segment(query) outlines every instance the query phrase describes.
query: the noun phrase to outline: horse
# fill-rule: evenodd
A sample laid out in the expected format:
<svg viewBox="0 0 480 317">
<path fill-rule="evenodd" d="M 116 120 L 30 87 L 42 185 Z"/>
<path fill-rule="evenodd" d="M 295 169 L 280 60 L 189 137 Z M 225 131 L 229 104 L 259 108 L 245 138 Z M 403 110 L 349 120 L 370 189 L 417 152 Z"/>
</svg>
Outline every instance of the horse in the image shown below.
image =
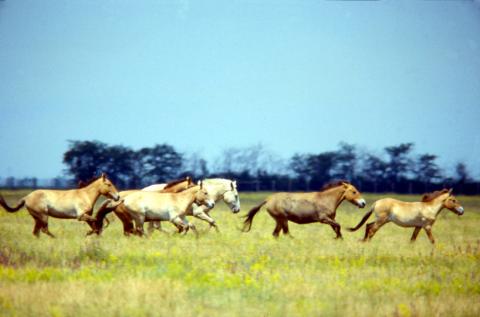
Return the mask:
<svg viewBox="0 0 480 317">
<path fill-rule="evenodd" d="M 215 203 L 222 199 L 234 214 L 240 212 L 240 204 L 239 195 L 237 189 L 237 185 L 236 181 L 220 178 L 214 178 L 202 180 L 203 187 L 206 189 L 210 198 L 214 200 Z M 219 231 L 218 227 L 214 219 L 210 217 L 209 212 L 212 209 L 204 205 L 198 205 L 195 203 L 188 209 L 187 214 L 189 216 L 193 216 L 199 219 L 206 221 L 210 226 L 215 228 L 217 232 Z M 155 229 L 161 230 L 160 222 L 152 221 L 149 225 L 149 232 L 151 233 Z M 152 188 L 158 188 L 157 185 L 152 185 L 141 190 L 146 190 Z"/>
<path fill-rule="evenodd" d="M 141 189 L 142 191 L 167 192 L 177 192 L 182 191 L 187 188 L 189 187 L 193 187 L 194 185 L 192 180 L 190 176 L 185 177 L 185 178 L 172 181 L 168 182 L 169 183 L 155 184 L 151 185 Z"/>
<path fill-rule="evenodd" d="M 364 208 L 366 204 L 360 193 L 351 183 L 344 181 L 338 181 L 327 184 L 318 192 L 293 193 L 285 192 L 281 192 L 270 195 L 263 202 L 251 209 L 245 217 L 243 231 L 247 232 L 251 229 L 253 218 L 264 205 L 270 215 L 276 222 L 276 226 L 272 234 L 276 239 L 282 229 L 285 235 L 289 235 L 288 220 L 298 224 L 305 224 L 318 222 L 330 225 L 336 234 L 336 238 L 342 238 L 341 227 L 335 220 L 336 210 L 341 203 L 346 200 L 360 208 Z"/>
<path fill-rule="evenodd" d="M 435 240 L 431 231 L 437 217 L 442 209 L 446 208 L 460 216 L 464 214 L 464 209 L 458 201 L 452 194 L 452 189 L 443 189 L 426 194 L 422 198 L 422 202 L 406 202 L 390 198 L 381 199 L 375 202 L 370 210 L 364 216 L 357 226 L 347 230 L 352 231 L 356 231 L 364 224 L 374 211 L 376 220 L 367 224 L 365 234 L 363 241 L 369 241 L 382 226 L 390 221 L 402 227 L 415 227 L 411 238 L 411 242 L 416 241 L 417 236 L 423 227 L 431 243 L 434 244 Z"/>
<path fill-rule="evenodd" d="M 48 230 L 48 216 L 65 219 L 75 219 L 82 221 L 91 222 L 96 220 L 90 214 L 97 199 L 102 195 L 112 199 L 118 201 L 120 197 L 116 188 L 103 172 L 100 177 L 84 187 L 79 189 L 63 190 L 52 190 L 42 189 L 36 190 L 21 199 L 15 207 L 10 207 L 0 195 L 0 205 L 9 212 L 16 212 L 25 205 L 28 211 L 35 221 L 33 233 L 36 237 L 39 237 L 40 231 L 52 237 L 56 237 Z"/>
<path fill-rule="evenodd" d="M 141 236 L 145 235 L 143 227 L 145 221 L 169 221 L 186 231 L 189 227 L 186 217 L 186 213 L 193 203 L 200 205 L 205 205 L 209 208 L 213 208 L 215 202 L 209 198 L 207 191 L 203 187 L 202 181 L 198 185 L 177 193 L 163 193 L 144 191 L 135 192 L 125 197 L 123 204 L 127 213 L 135 223 L 137 233 Z"/>
<path fill-rule="evenodd" d="M 122 202 L 125 197 L 141 190 L 133 190 L 129 190 L 121 191 L 119 194 L 121 198 L 120 203 L 115 203 L 110 200 L 106 200 L 98 209 L 95 222 L 92 226 L 92 230 L 86 234 L 88 235 L 95 233 L 100 234 L 103 230 L 103 223 L 106 218 L 107 214 L 113 211 L 118 218 L 122 221 L 124 231 L 124 235 L 128 236 L 128 235 L 136 233 L 132 220 L 126 212 L 126 210 Z M 165 184 L 156 184 L 157 192 L 172 193 L 176 193 L 191 187 L 196 186 L 188 175 L 187 177 L 169 182 Z"/>
</svg>

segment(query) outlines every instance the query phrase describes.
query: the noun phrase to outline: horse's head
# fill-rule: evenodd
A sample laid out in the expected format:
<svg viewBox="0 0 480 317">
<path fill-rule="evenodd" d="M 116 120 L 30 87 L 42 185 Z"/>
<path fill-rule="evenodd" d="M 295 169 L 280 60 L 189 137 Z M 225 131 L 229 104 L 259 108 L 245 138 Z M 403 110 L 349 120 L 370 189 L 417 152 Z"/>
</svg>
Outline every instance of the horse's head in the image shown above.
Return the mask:
<svg viewBox="0 0 480 317">
<path fill-rule="evenodd" d="M 443 207 L 448 209 L 460 216 L 464 214 L 464 209 L 461 205 L 459 201 L 452 195 L 452 190 L 451 188 L 448 192 L 448 196 L 447 197 L 444 201 L 443 203 Z"/>
<path fill-rule="evenodd" d="M 342 184 L 345 190 L 344 193 L 344 199 L 355 205 L 360 208 L 364 208 L 366 205 L 366 200 L 361 197 L 361 193 L 351 184 L 345 182 Z"/>
<path fill-rule="evenodd" d="M 202 181 L 200 181 L 199 184 L 199 190 L 196 192 L 195 197 L 194 204 L 195 202 L 198 206 L 203 205 L 210 209 L 214 207 L 215 205 L 215 200 L 211 199 L 208 193 L 208 192 L 204 186 Z"/>
<path fill-rule="evenodd" d="M 118 191 L 112 182 L 108 179 L 104 173 L 103 172 L 101 176 L 99 179 L 99 186 L 98 190 L 100 194 L 110 198 L 116 201 L 118 201 L 120 197 Z"/>
<path fill-rule="evenodd" d="M 230 181 L 229 188 L 224 192 L 223 197 L 224 202 L 227 204 L 233 213 L 238 213 L 240 210 L 240 205 L 239 194 L 238 194 L 236 181 Z"/>
</svg>

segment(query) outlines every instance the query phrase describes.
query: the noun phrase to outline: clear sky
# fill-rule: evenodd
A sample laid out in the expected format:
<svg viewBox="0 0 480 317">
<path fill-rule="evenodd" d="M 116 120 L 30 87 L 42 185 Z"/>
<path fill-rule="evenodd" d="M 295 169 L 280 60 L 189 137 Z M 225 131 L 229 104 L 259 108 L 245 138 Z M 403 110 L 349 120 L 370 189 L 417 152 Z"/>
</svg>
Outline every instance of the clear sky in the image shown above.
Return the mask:
<svg viewBox="0 0 480 317">
<path fill-rule="evenodd" d="M 53 177 L 62 174 L 62 155 L 67 148 L 67 140 L 95 140 L 139 148 L 165 142 L 184 152 L 198 152 L 210 160 L 227 147 L 241 147 L 261 143 L 285 159 L 296 152 L 315 153 L 335 149 L 341 140 L 379 152 L 383 147 L 404 142 L 415 142 L 417 153 L 429 152 L 438 155 L 443 166 L 450 168 L 459 160 L 465 161 L 474 175 L 480 176 L 480 1 L 194 1 L 70 1 L 0 0 L 0 177 L 15 176 Z"/>
</svg>

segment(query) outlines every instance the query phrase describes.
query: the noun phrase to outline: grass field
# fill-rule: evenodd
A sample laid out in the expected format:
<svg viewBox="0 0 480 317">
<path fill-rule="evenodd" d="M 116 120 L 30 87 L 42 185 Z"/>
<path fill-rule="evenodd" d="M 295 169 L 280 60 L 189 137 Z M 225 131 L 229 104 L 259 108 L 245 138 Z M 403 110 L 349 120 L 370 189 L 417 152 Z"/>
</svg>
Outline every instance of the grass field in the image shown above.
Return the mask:
<svg viewBox="0 0 480 317">
<path fill-rule="evenodd" d="M 192 220 L 202 232 L 198 240 L 192 233 L 185 236 L 156 232 L 149 238 L 123 237 L 120 221 L 113 222 L 101 237 L 85 237 L 88 225 L 72 220 L 50 219 L 50 229 L 58 238 L 52 239 L 44 235 L 38 240 L 32 234 L 33 220 L 24 209 L 12 215 L 0 210 L 0 316 L 160 316 L 313 316 L 480 316 L 480 197 L 460 197 L 466 212 L 461 218 L 444 210 L 432 230 L 438 244 L 432 246 L 422 231 L 414 245 L 409 243 L 412 230 L 388 224 L 379 231 L 371 243 L 365 244 L 358 241 L 364 234 L 363 228 L 355 233 L 346 232 L 345 228 L 356 224 L 367 210 L 343 203 L 337 211 L 337 220 L 343 227 L 344 241 L 333 240 L 335 234 L 329 226 L 319 224 L 289 225 L 294 239 L 282 236 L 277 241 L 271 237 L 275 222 L 262 210 L 254 220 L 251 233 L 240 233 L 241 217 L 232 214 L 222 202 L 211 213 L 222 231 L 218 234 L 201 221 Z M 242 215 L 265 197 L 267 193 L 241 193 Z M 10 205 L 25 193 L 3 191 Z M 382 196 L 365 195 L 368 205 Z M 420 196 L 401 196 L 405 200 L 418 200 Z M 173 233 L 173 227 L 166 223 L 162 226 Z"/>
</svg>

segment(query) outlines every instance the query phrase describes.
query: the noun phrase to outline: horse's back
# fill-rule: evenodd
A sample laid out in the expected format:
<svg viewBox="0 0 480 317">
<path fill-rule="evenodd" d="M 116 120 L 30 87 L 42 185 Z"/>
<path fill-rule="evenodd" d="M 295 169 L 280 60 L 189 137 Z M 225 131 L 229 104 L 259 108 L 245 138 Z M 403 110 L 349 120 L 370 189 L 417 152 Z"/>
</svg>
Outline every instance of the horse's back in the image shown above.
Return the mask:
<svg viewBox="0 0 480 317">
<path fill-rule="evenodd" d="M 156 209 L 162 206 L 172 204 L 172 194 L 168 193 L 160 193 L 152 191 L 146 191 L 140 190 L 142 191 L 137 191 L 130 194 L 126 196 L 124 200 L 124 204 L 128 209 L 135 210 L 139 210 L 143 207 L 149 206 L 148 207 Z"/>
<path fill-rule="evenodd" d="M 166 185 L 167 184 L 155 184 L 148 186 L 142 189 L 142 191 L 150 192 L 151 191 L 159 191 L 164 189 Z"/>
<path fill-rule="evenodd" d="M 385 198 L 375 202 L 375 206 L 374 208 L 376 216 L 381 218 L 385 217 L 399 225 L 408 227 L 418 225 L 419 220 L 422 216 L 421 213 L 422 207 L 421 203 L 417 202 L 407 202 L 399 200 L 392 198 Z"/>
<path fill-rule="evenodd" d="M 290 213 L 306 209 L 310 210 L 314 210 L 314 193 L 297 193 L 283 192 L 279 192 L 271 195 L 265 200 L 267 201 L 266 206 L 267 210 L 271 213 L 278 213 L 286 215 Z"/>
</svg>

